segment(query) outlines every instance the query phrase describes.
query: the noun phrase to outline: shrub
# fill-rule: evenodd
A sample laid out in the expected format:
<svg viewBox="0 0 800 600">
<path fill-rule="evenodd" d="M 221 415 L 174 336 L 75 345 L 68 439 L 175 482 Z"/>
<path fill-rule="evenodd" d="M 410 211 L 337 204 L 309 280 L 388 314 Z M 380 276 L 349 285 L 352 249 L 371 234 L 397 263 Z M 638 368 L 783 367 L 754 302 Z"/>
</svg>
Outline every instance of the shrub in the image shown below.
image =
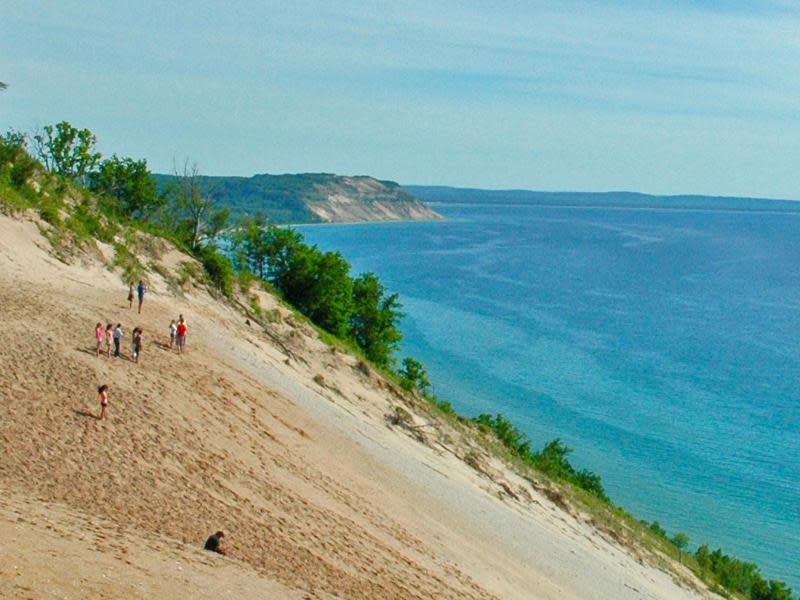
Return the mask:
<svg viewBox="0 0 800 600">
<path fill-rule="evenodd" d="M 135 255 L 123 244 L 115 243 L 114 248 L 115 252 L 114 265 L 121 268 L 123 272 L 123 277 L 124 281 L 129 282 L 143 279 L 145 271 L 143 266 Z"/>
<path fill-rule="evenodd" d="M 233 292 L 233 284 L 234 276 L 231 262 L 214 247 L 208 246 L 201 250 L 200 257 L 204 268 L 213 286 L 222 293 L 225 297 L 231 297 Z"/>
</svg>

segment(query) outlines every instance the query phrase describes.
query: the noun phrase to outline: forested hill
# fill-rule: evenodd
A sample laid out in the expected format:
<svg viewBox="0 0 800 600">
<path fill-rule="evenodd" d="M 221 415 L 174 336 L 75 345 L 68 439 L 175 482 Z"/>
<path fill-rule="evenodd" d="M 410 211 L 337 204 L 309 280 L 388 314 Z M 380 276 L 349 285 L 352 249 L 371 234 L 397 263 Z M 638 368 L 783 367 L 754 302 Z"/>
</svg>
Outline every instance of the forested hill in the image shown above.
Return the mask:
<svg viewBox="0 0 800 600">
<path fill-rule="evenodd" d="M 563 206 L 676 209 L 733 210 L 800 212 L 800 202 L 793 200 L 775 200 L 759 198 L 691 195 L 660 196 L 631 192 L 550 192 L 523 190 L 491 190 L 437 186 L 406 185 L 405 189 L 427 202 L 438 203 L 483 204 L 517 204 L 551 206 Z"/>
<path fill-rule="evenodd" d="M 289 174 L 279 175 L 261 174 L 250 177 L 204 176 L 199 178 L 201 191 L 211 196 L 219 208 L 227 207 L 236 215 L 253 215 L 260 212 L 272 223 L 352 222 L 437 219 L 441 217 L 418 199 L 394 182 L 382 181 L 366 176 L 344 176 L 322 173 L 307 174 Z M 170 175 L 154 174 L 160 189 L 164 189 L 175 177 Z"/>
</svg>

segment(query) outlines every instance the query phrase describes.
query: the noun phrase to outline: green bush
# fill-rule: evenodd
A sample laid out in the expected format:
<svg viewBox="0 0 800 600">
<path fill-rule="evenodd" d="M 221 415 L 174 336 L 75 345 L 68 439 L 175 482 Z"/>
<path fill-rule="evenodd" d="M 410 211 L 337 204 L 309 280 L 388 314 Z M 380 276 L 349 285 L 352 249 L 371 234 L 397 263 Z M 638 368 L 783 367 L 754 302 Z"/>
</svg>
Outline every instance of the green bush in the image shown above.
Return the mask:
<svg viewBox="0 0 800 600">
<path fill-rule="evenodd" d="M 202 249 L 200 257 L 205 270 L 214 287 L 227 297 L 231 297 L 233 292 L 233 285 L 234 277 L 232 263 L 214 247 L 209 246 Z"/>
<path fill-rule="evenodd" d="M 114 247 L 115 252 L 114 265 L 122 268 L 124 281 L 129 282 L 140 280 L 144 277 L 145 269 L 136 256 L 123 244 L 115 242 Z"/>
</svg>

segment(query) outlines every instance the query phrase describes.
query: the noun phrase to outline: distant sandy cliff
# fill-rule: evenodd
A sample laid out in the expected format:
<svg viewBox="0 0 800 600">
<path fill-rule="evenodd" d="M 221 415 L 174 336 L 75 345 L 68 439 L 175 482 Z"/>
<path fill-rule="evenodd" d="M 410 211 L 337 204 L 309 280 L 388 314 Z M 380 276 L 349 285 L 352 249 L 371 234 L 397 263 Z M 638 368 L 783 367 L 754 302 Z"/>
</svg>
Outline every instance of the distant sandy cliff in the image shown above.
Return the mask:
<svg viewBox="0 0 800 600">
<path fill-rule="evenodd" d="M 274 175 L 262 174 L 249 177 L 200 177 L 201 190 L 213 198 L 217 206 L 229 208 L 235 216 L 261 214 L 270 222 L 279 224 L 376 222 L 381 221 L 432 220 L 443 218 L 422 201 L 395 182 L 379 180 L 369 176 L 346 176 L 324 173 Z M 156 174 L 155 179 L 163 190 L 174 180 L 173 176 Z"/>
</svg>

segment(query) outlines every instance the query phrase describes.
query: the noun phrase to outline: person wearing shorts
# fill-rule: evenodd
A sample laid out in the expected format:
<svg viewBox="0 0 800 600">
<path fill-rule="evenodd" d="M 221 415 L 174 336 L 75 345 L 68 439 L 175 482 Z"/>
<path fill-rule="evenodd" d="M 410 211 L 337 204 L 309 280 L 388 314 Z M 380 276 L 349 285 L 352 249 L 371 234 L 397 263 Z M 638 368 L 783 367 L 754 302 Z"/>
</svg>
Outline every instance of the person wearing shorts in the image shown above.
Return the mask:
<svg viewBox="0 0 800 600">
<path fill-rule="evenodd" d="M 177 325 L 175 321 L 176 320 L 172 320 L 169 327 L 170 344 L 169 346 L 171 350 L 174 346 L 177 335 Z"/>
<path fill-rule="evenodd" d="M 101 353 L 103 345 L 104 335 L 104 331 L 101 322 L 97 322 L 95 333 L 96 341 L 96 356 L 99 357 Z"/>
<path fill-rule="evenodd" d="M 146 289 L 144 283 L 140 280 L 137 287 L 138 305 L 138 313 L 141 314 L 142 305 L 144 298 Z"/>
<path fill-rule="evenodd" d="M 123 332 L 121 324 L 118 323 L 116 327 L 114 328 L 112 338 L 113 336 L 114 350 L 114 357 L 119 359 L 120 355 L 120 349 L 122 337 L 124 337 L 124 332 Z"/>
<path fill-rule="evenodd" d="M 105 330 L 105 340 L 107 357 L 110 358 L 111 356 L 111 352 L 113 336 L 113 326 L 111 323 L 107 323 Z"/>
<path fill-rule="evenodd" d="M 180 353 L 183 353 L 185 346 L 187 327 L 185 322 L 182 318 L 177 325 L 176 338 L 176 342 L 177 348 Z"/>
</svg>

